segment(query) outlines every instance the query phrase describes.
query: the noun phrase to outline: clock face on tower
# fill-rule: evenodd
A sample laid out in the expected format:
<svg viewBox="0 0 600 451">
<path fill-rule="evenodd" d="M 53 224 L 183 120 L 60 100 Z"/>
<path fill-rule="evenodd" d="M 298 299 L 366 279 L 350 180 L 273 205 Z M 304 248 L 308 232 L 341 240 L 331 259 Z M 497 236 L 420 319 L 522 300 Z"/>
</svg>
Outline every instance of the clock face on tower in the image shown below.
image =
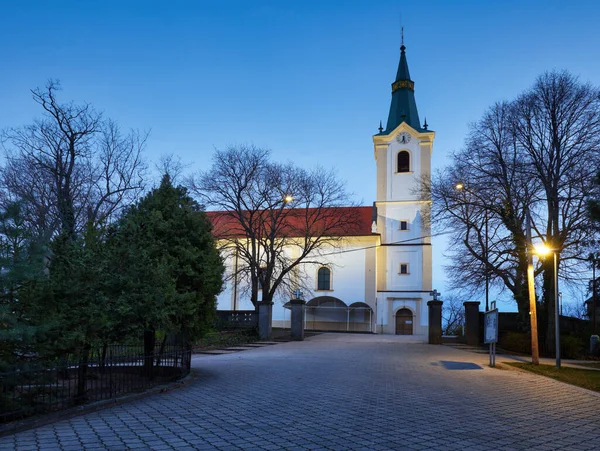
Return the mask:
<svg viewBox="0 0 600 451">
<path fill-rule="evenodd" d="M 407 144 L 409 143 L 411 139 L 411 135 L 410 134 L 406 132 L 403 132 L 396 136 L 397 143 L 398 142 L 403 144 Z"/>
</svg>

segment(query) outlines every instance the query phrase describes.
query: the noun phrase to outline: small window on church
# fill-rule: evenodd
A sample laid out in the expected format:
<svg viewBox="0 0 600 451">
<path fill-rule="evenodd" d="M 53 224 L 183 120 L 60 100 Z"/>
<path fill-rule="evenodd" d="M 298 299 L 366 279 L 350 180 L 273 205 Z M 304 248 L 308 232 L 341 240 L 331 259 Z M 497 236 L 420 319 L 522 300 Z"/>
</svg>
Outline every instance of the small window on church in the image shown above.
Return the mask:
<svg viewBox="0 0 600 451">
<path fill-rule="evenodd" d="M 410 170 L 410 155 L 408 151 L 402 151 L 398 153 L 397 160 L 397 172 L 401 173 L 402 172 L 409 172 Z"/>
<path fill-rule="evenodd" d="M 407 275 L 409 274 L 408 269 L 408 264 L 406 263 L 401 263 L 400 265 L 400 269 L 399 274 L 403 275 Z"/>
<path fill-rule="evenodd" d="M 331 270 L 325 267 L 321 267 L 318 271 L 317 290 L 327 291 L 331 291 Z"/>
<path fill-rule="evenodd" d="M 400 221 L 400 230 L 403 231 L 407 231 L 408 229 L 408 221 Z"/>
</svg>

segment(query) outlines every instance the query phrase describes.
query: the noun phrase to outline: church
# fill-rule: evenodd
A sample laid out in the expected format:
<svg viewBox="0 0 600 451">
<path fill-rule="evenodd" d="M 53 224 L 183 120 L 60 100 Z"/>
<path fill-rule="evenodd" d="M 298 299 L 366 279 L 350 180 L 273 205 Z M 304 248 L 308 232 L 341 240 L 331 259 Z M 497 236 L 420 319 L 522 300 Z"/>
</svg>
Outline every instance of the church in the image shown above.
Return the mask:
<svg viewBox="0 0 600 451">
<path fill-rule="evenodd" d="M 415 100 L 414 83 L 409 72 L 405 47 L 402 43 L 398 69 L 392 88 L 391 103 L 386 126 L 380 123 L 379 132 L 373 136 L 377 197 L 372 206 L 351 207 L 360 225 L 350 236 L 344 236 L 343 248 L 330 253 L 326 264 L 306 264 L 304 271 L 308 278 L 305 286 L 310 287 L 310 292 L 296 293 L 306 301 L 305 330 L 360 332 L 428 336 L 428 314 L 427 303 L 432 297 L 432 251 L 429 227 L 425 219 L 431 202 L 417 194 L 420 180 L 429 179 L 434 132 L 428 129 L 426 121 L 421 125 Z M 235 277 L 229 277 L 225 288 L 218 298 L 217 310 L 255 310 L 250 300 L 245 298 Z M 272 327 L 290 327 L 290 306 L 286 299 L 273 303 Z M 228 256 L 225 263 L 230 275 L 237 262 Z"/>
</svg>

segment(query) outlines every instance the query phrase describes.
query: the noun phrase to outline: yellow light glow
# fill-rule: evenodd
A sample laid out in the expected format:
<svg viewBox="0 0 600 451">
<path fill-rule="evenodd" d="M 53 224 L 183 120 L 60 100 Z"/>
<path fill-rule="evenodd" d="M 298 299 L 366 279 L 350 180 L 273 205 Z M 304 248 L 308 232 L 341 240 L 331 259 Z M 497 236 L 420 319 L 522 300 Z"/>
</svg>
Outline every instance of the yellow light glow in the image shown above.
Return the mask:
<svg viewBox="0 0 600 451">
<path fill-rule="evenodd" d="M 293 201 L 294 200 L 293 196 L 289 195 L 286 195 L 284 198 L 284 202 L 287 203 L 289 203 Z"/>
<path fill-rule="evenodd" d="M 549 248 L 542 243 L 543 244 L 538 244 L 534 246 L 534 252 L 539 256 L 546 256 L 552 253 L 552 249 Z"/>
<path fill-rule="evenodd" d="M 458 183 L 455 185 L 455 189 L 460 190 L 464 189 L 464 185 L 462 183 Z"/>
</svg>

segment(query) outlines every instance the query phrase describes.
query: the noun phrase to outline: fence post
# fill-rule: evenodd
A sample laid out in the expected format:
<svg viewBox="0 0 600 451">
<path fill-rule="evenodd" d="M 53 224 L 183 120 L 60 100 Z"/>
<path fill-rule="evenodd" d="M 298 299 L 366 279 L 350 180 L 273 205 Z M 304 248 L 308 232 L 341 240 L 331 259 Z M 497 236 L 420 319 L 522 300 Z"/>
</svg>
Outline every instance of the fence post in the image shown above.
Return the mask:
<svg viewBox="0 0 600 451">
<path fill-rule="evenodd" d="M 476 301 L 469 301 L 463 303 L 465 310 L 465 340 L 467 345 L 473 346 L 477 346 L 480 344 L 479 333 L 479 324 L 480 320 L 479 309 L 480 302 Z"/>
<path fill-rule="evenodd" d="M 272 312 L 273 302 L 258 302 L 258 320 L 259 338 L 262 340 L 271 340 L 272 336 Z"/>
<path fill-rule="evenodd" d="M 290 301 L 291 307 L 291 339 L 294 340 L 300 341 L 304 340 L 304 330 L 305 308 L 305 301 L 300 299 L 293 299 Z"/>
<path fill-rule="evenodd" d="M 442 306 L 443 302 L 439 300 L 432 300 L 427 302 L 429 310 L 429 344 L 442 344 Z"/>
</svg>

